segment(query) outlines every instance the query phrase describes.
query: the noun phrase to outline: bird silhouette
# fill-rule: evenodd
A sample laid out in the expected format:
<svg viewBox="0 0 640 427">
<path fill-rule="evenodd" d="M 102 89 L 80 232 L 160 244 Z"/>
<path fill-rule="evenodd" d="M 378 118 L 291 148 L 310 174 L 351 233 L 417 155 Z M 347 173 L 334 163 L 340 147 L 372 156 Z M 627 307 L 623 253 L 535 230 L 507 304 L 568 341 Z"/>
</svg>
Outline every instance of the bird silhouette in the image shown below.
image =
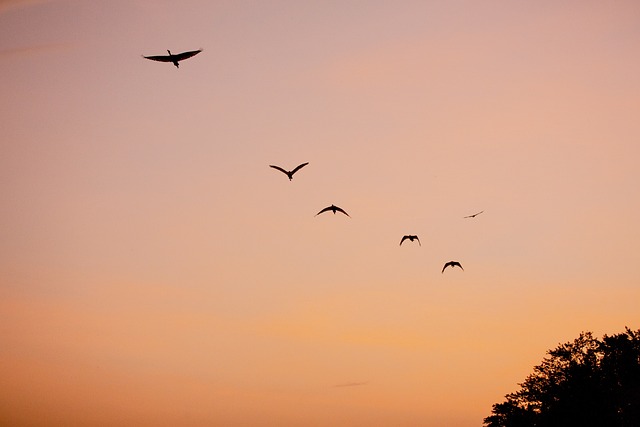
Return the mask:
<svg viewBox="0 0 640 427">
<path fill-rule="evenodd" d="M 466 218 L 474 218 L 478 215 L 479 215 L 485 211 L 481 211 L 479 212 L 478 212 L 474 214 L 467 216 L 463 217 Z"/>
<path fill-rule="evenodd" d="M 298 165 L 297 167 L 290 171 L 288 171 L 278 166 L 274 165 L 269 165 L 270 167 L 280 171 L 287 175 L 290 181 L 293 179 L 293 175 L 299 170 L 303 167 L 309 164 L 309 162 L 305 162 L 305 163 Z"/>
<path fill-rule="evenodd" d="M 181 61 L 192 57 L 201 52 L 202 52 L 202 48 L 198 50 L 184 52 L 177 54 L 173 54 L 168 50 L 169 55 L 147 56 L 142 55 L 144 58 L 156 61 L 165 62 L 172 62 L 175 66 L 179 68 L 179 61 Z"/>
<path fill-rule="evenodd" d="M 349 217 L 351 216 L 342 209 L 332 204 L 332 205 L 323 209 L 314 216 L 317 216 L 324 212 L 331 211 L 335 214 L 336 212 L 340 212 L 344 214 Z"/>
<path fill-rule="evenodd" d="M 442 273 L 444 273 L 445 269 L 450 266 L 453 268 L 453 267 L 457 266 L 461 268 L 464 272 L 464 270 L 460 263 L 456 261 L 450 261 L 446 263 L 445 264 L 442 270 Z"/>
<path fill-rule="evenodd" d="M 421 245 L 420 241 L 417 235 L 404 235 L 401 240 L 400 245 L 401 246 L 404 241 L 408 239 L 409 240 L 412 242 L 416 239 L 421 247 Z"/>
</svg>

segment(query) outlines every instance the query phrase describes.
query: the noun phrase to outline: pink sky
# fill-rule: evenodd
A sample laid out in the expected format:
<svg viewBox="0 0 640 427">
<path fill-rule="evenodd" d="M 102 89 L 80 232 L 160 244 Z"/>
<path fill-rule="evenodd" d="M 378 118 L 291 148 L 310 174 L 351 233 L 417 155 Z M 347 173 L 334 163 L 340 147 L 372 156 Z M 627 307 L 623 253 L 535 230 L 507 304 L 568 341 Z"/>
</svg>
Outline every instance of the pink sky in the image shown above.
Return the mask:
<svg viewBox="0 0 640 427">
<path fill-rule="evenodd" d="M 1 145 L 0 188 L 0 425 L 238 426 L 478 426 L 506 393 L 514 391 L 549 349 L 588 330 L 599 336 L 639 328 L 640 274 L 640 167 L 640 57 L 640 7 L 637 2 L 557 1 L 528 2 L 422 1 L 387 2 L 110 1 L 0 1 Z M 176 67 L 140 57 L 201 48 L 205 51 Z M 310 161 L 291 181 L 267 165 L 289 168 Z M 315 213 L 333 203 L 352 216 Z M 466 270 L 439 271 L 448 260 L 459 260 Z M 423 244 L 398 244 L 404 234 L 417 234 Z M 462 217 L 483 210 L 474 220 Z"/>
</svg>

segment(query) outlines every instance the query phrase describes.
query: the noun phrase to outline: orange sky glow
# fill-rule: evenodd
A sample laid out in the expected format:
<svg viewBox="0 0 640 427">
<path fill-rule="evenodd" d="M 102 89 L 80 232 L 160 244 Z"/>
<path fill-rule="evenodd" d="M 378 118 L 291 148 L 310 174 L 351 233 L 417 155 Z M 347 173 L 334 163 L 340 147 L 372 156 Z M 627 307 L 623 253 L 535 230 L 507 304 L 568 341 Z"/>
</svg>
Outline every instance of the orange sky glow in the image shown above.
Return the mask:
<svg viewBox="0 0 640 427">
<path fill-rule="evenodd" d="M 550 349 L 588 330 L 599 336 L 640 328 L 640 228 L 637 217 L 640 207 L 640 56 L 640 4 L 635 1 L 367 1 L 36 1 L 0 0 L 1 146 L 0 185 L 0 424 L 16 426 L 427 426 L 468 427 L 481 425 L 493 405 L 518 386 Z M 141 57 L 203 48 L 203 52 L 176 67 Z M 269 164 L 289 169 L 308 161 L 291 182 Z M 352 216 L 315 213 L 334 203 Z M 441 270 L 445 261 L 458 260 L 465 268 Z M 404 234 L 417 234 L 422 242 L 398 243 Z"/>
</svg>

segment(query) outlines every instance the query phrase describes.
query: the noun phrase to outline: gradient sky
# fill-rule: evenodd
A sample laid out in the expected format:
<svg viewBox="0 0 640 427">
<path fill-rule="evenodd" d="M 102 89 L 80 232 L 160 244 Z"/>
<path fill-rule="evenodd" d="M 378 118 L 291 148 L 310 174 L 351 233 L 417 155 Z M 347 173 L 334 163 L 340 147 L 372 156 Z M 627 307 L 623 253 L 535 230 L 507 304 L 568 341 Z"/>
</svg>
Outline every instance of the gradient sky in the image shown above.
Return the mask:
<svg viewBox="0 0 640 427">
<path fill-rule="evenodd" d="M 639 328 L 640 298 L 640 4 L 636 1 L 149 1 L 0 1 L 0 144 L 0 424 L 19 426 L 450 426 L 477 427 L 506 393 L 514 391 L 549 349 L 588 330 L 599 336 Z M 140 56 L 204 48 L 202 53 L 179 66 L 148 61 Z M 289 169 L 308 161 L 291 183 L 269 163 Z M 315 213 L 333 203 L 352 216 Z M 418 234 L 423 244 L 398 244 L 404 234 Z M 466 270 L 440 270 L 448 260 L 459 260 Z M 473 220 L 462 217 L 485 210 Z"/>
</svg>

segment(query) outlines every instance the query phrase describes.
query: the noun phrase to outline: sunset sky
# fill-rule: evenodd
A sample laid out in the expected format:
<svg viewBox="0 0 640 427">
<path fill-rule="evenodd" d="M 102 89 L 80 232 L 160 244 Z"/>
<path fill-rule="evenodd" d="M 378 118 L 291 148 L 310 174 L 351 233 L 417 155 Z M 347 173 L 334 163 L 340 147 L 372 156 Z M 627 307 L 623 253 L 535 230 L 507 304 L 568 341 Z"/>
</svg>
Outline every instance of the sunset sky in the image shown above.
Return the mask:
<svg viewBox="0 0 640 427">
<path fill-rule="evenodd" d="M 599 336 L 640 328 L 640 5 L 639 1 L 350 0 L 302 1 L 0 0 L 0 424 L 10 426 L 315 426 L 393 426 L 474 427 L 539 364 L 547 351 L 587 330 Z M 175 66 L 141 58 L 202 48 L 204 52 Z M 289 169 L 308 161 L 291 182 L 270 163 Z M 352 216 L 315 213 L 334 203 Z M 422 242 L 398 244 L 404 234 L 417 234 Z M 465 268 L 441 270 L 445 262 L 456 259 Z"/>
</svg>

